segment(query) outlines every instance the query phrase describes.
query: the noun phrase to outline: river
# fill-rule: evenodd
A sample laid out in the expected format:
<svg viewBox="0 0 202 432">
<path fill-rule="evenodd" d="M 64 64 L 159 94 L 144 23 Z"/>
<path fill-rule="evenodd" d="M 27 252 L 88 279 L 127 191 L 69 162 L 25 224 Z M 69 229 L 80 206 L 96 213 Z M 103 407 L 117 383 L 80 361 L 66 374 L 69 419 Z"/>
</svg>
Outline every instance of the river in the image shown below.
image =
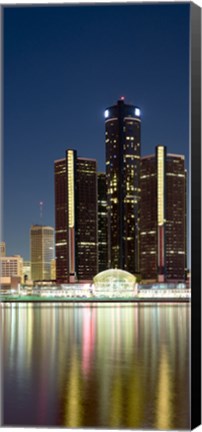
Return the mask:
<svg viewBox="0 0 202 432">
<path fill-rule="evenodd" d="M 23 304 L 14 303 L 1 306 L 3 328 L 2 335 L 3 379 L 3 402 L 2 406 L 3 424 L 7 426 L 47 426 L 81 428 L 88 427 L 92 428 L 165 429 L 186 429 L 190 428 L 189 407 L 189 361 L 190 304 L 129 303 L 105 304 L 71 304 L 61 303 L 35 304 L 31 303 Z"/>
</svg>

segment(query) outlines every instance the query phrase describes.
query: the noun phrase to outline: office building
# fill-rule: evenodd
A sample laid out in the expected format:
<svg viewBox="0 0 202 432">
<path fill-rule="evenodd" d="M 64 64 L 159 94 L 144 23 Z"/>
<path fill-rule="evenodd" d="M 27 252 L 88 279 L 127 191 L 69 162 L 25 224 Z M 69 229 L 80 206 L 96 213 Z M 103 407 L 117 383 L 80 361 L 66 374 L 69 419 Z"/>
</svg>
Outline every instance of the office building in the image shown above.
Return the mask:
<svg viewBox="0 0 202 432">
<path fill-rule="evenodd" d="M 69 282 L 68 256 L 68 229 L 67 206 L 67 180 L 66 159 L 61 159 L 54 162 L 54 166 L 55 188 L 55 244 L 56 266 L 56 279 L 60 282 Z"/>
<path fill-rule="evenodd" d="M 107 205 L 106 182 L 106 174 L 101 172 L 99 173 L 98 174 L 98 271 L 100 272 L 105 270 L 108 268 L 107 253 Z"/>
<path fill-rule="evenodd" d="M 133 274 L 139 273 L 139 213 L 140 191 L 139 179 L 140 173 L 140 149 L 141 113 L 139 108 L 133 105 L 125 104 L 124 98 L 121 98 L 116 105 L 110 107 L 105 110 L 105 129 L 106 151 L 106 172 L 107 194 L 108 228 L 108 268 L 117 268 L 125 270 Z"/>
<path fill-rule="evenodd" d="M 23 260 L 21 256 L 17 255 L 15 256 L 1 256 L 0 259 L 0 289 L 3 290 L 8 290 L 12 289 L 17 290 L 19 286 L 23 281 Z"/>
<path fill-rule="evenodd" d="M 141 190 L 140 213 L 140 271 L 142 279 L 149 280 L 157 280 L 157 235 L 157 185 L 156 162 L 155 154 L 150 156 L 141 157 L 141 163 L 140 184 Z"/>
<path fill-rule="evenodd" d="M 76 150 L 66 150 L 66 158 L 55 161 L 55 200 L 56 252 L 56 278 L 58 282 L 63 283 L 75 282 L 77 280 L 92 280 L 93 276 L 98 273 L 98 256 L 97 233 L 97 160 L 78 157 Z"/>
<path fill-rule="evenodd" d="M 1 256 L 0 261 L 0 274 L 1 278 L 5 278 L 16 277 L 20 278 L 20 282 L 22 281 L 23 273 L 23 260 L 21 256 L 17 255 L 15 256 L 4 256 L 6 257 Z"/>
<path fill-rule="evenodd" d="M 30 231 L 30 236 L 31 268 L 31 275 L 32 281 L 42 281 L 51 279 L 51 261 L 54 257 L 54 228 L 49 226 L 41 225 L 32 225 Z"/>
<path fill-rule="evenodd" d="M 141 170 L 140 181 L 141 193 L 140 216 L 140 265 L 141 275 L 144 280 L 156 280 L 160 282 L 175 280 L 180 281 L 184 281 L 185 277 L 186 259 L 186 173 L 184 156 L 175 154 L 168 154 L 165 146 L 157 146 L 155 155 L 146 156 L 141 158 Z"/>
</svg>

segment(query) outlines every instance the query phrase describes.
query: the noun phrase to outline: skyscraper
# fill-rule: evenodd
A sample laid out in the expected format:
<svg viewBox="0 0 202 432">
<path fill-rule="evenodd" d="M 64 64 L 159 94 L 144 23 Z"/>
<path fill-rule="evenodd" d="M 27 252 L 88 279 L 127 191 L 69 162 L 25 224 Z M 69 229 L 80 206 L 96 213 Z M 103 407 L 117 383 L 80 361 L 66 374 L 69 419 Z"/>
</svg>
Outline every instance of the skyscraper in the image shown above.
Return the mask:
<svg viewBox="0 0 202 432">
<path fill-rule="evenodd" d="M 68 228 L 67 221 L 68 223 L 67 214 L 67 180 L 66 159 L 62 159 L 55 161 L 54 167 L 55 173 L 54 172 L 55 182 L 55 244 L 56 266 L 56 279 L 62 282 L 69 282 L 68 257 L 68 249 L 67 242 L 68 232 Z"/>
<path fill-rule="evenodd" d="M 185 278 L 186 256 L 186 173 L 184 159 L 184 155 L 168 154 L 165 146 L 157 146 L 155 155 L 146 156 L 141 158 L 141 172 L 140 179 L 141 193 L 140 216 L 140 266 L 141 274 L 143 279 L 152 279 L 160 281 L 176 280 L 183 281 Z"/>
<path fill-rule="evenodd" d="M 38 280 L 51 280 L 51 261 L 54 257 L 54 228 L 49 226 L 41 225 L 32 225 L 30 231 L 30 238 L 31 260 L 31 277 L 33 281 Z"/>
<path fill-rule="evenodd" d="M 157 235 L 157 184 L 156 161 L 155 154 L 150 156 L 141 157 L 140 185 L 141 189 L 140 214 L 140 272 L 143 279 L 157 280 L 157 242 L 158 244 Z"/>
<path fill-rule="evenodd" d="M 106 174 L 101 172 L 99 173 L 98 174 L 98 271 L 100 272 L 105 270 L 108 268 L 107 253 L 107 205 L 106 182 Z"/>
<path fill-rule="evenodd" d="M 55 161 L 55 214 L 56 236 L 56 277 L 58 282 L 73 282 L 77 280 L 91 280 L 97 274 L 98 268 L 97 221 L 97 160 L 77 157 L 77 152 L 74 150 L 66 150 L 66 158 L 61 160 Z"/>
<path fill-rule="evenodd" d="M 123 97 L 115 105 L 110 107 L 105 110 L 105 129 L 106 151 L 106 172 L 107 194 L 108 228 L 108 267 L 124 269 L 134 274 L 139 272 L 139 212 L 140 190 L 139 180 L 140 172 L 140 144 L 141 114 L 140 109 L 136 106 L 125 104 Z"/>
</svg>

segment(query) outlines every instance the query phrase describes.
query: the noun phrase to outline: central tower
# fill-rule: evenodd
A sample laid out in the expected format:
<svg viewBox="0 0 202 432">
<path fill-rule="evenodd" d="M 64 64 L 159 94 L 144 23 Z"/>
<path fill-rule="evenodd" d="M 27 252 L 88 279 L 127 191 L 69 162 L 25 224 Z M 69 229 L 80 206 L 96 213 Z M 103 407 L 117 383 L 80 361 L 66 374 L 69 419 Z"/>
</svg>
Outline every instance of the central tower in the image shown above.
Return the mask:
<svg viewBox="0 0 202 432">
<path fill-rule="evenodd" d="M 107 195 L 108 233 L 108 267 L 122 269 L 134 274 L 139 272 L 139 212 L 140 190 L 140 147 L 141 115 L 140 108 L 136 106 L 125 104 L 124 98 L 121 98 L 116 105 L 110 107 L 105 110 L 105 130 L 106 152 L 106 173 Z"/>
</svg>

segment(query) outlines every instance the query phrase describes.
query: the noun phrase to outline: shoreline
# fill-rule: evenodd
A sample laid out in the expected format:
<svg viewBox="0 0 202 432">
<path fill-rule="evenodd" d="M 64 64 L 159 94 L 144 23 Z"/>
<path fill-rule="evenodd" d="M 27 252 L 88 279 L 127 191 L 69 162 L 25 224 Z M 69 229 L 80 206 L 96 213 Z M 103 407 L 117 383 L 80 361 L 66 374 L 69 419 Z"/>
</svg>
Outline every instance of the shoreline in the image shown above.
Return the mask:
<svg viewBox="0 0 202 432">
<path fill-rule="evenodd" d="M 76 303 L 190 303 L 191 305 L 191 299 L 189 298 L 155 298 L 149 299 L 151 298 L 121 299 L 78 299 L 80 298 L 74 299 L 64 299 L 66 298 L 54 299 L 47 298 L 41 299 L 32 299 L 7 298 L 3 299 L 0 299 L 1 304 L 12 303 L 65 303 L 69 304 Z"/>
</svg>

